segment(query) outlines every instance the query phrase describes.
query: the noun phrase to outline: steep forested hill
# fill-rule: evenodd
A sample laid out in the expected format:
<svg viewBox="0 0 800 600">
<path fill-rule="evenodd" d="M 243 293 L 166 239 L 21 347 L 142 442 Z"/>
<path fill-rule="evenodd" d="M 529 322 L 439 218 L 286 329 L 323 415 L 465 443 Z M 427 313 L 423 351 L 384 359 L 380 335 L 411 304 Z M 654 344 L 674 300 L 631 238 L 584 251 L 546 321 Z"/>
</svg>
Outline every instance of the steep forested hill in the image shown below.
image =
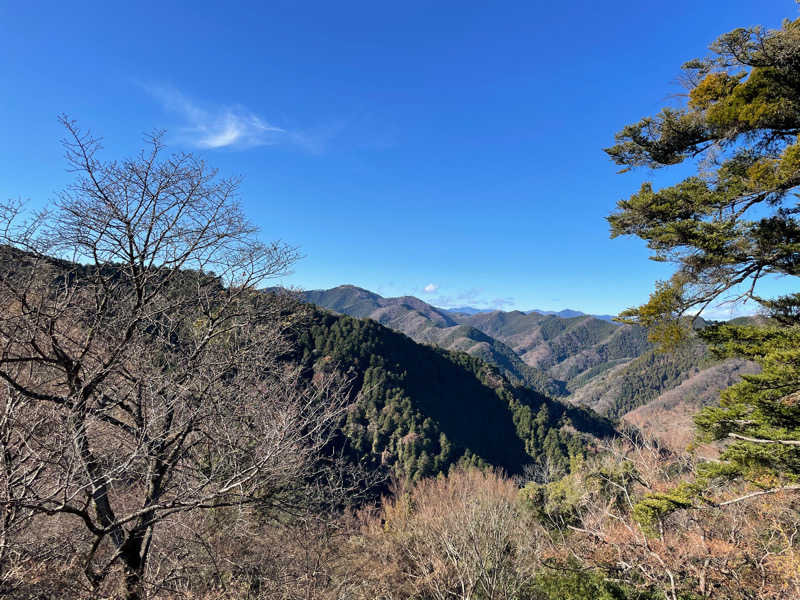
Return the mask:
<svg viewBox="0 0 800 600">
<path fill-rule="evenodd" d="M 461 317 L 460 322 L 470 325 L 508 345 L 529 365 L 547 371 L 553 378 L 566 382 L 609 362 L 635 358 L 649 347 L 645 333 L 640 327 L 622 326 L 589 316 L 580 316 L 568 318 L 534 313 L 525 314 L 519 311 L 505 312 L 497 312 Z"/>
<path fill-rule="evenodd" d="M 571 454 L 584 452 L 586 435 L 609 436 L 615 434 L 611 423 L 590 411 L 554 400 L 527 388 L 515 386 L 497 368 L 463 352 L 452 352 L 418 343 L 371 320 L 351 318 L 311 309 L 308 319 L 296 332 L 297 356 L 310 378 L 316 371 L 336 368 L 351 378 L 355 404 L 347 419 L 345 430 L 350 450 L 372 465 L 382 464 L 414 477 L 445 471 L 456 462 L 488 463 L 501 467 L 510 473 L 518 473 L 524 465 L 546 457 L 566 468 Z"/>
<path fill-rule="evenodd" d="M 549 463 L 568 469 L 571 456 L 586 452 L 592 437 L 614 436 L 616 432 L 610 421 L 585 408 L 561 403 L 505 377 L 503 370 L 465 352 L 450 351 L 417 342 L 370 319 L 361 319 L 331 313 L 300 302 L 291 294 L 272 295 L 276 312 L 289 325 L 290 349 L 281 359 L 300 368 L 309 380 L 320 372 L 336 370 L 346 376 L 353 403 L 342 429 L 345 452 L 368 467 L 382 467 L 415 478 L 445 472 L 456 463 L 495 465 L 510 474 L 520 473 L 525 465 L 547 458 Z M 0 246 L 3 269 L 31 269 L 27 254 Z M 455 324 L 439 331 L 455 335 L 451 345 L 456 346 L 470 335 L 480 342 L 490 343 L 484 334 L 467 326 Z M 83 277 L 91 272 L 82 266 L 53 259 L 46 263 L 70 270 L 70 277 Z M 181 272 L 174 280 L 174 294 L 191 293 L 191 285 L 185 286 Z M 223 291 L 222 283 L 214 276 L 206 276 L 211 289 Z M 356 299 L 368 309 L 375 299 L 365 294 Z M 270 296 L 257 295 L 254 299 L 270 302 Z M 509 362 L 515 358 L 513 351 L 507 350 Z M 107 267 L 113 276 L 117 267 Z M 421 314 L 428 309 L 420 305 Z"/>
<path fill-rule="evenodd" d="M 498 367 L 511 382 L 526 386 L 552 397 L 564 396 L 567 392 L 564 382 L 555 379 L 537 367 L 526 364 L 514 350 L 500 340 L 461 320 L 466 315 L 457 315 L 430 305 L 414 297 L 385 298 L 363 289 L 348 284 L 327 290 L 316 290 L 304 292 L 300 295 L 304 300 L 329 310 L 355 317 L 369 318 L 397 331 L 404 333 L 419 343 L 432 344 L 445 349 L 462 351 L 486 361 Z"/>
<path fill-rule="evenodd" d="M 639 328 L 620 325 L 586 315 L 567 318 L 537 313 L 492 311 L 468 314 L 439 309 L 413 297 L 386 298 L 354 286 L 344 285 L 332 289 L 302 292 L 302 299 L 324 308 L 352 316 L 370 318 L 388 327 L 404 333 L 417 341 L 448 349 L 465 351 L 498 367 L 514 382 L 525 385 L 552 397 L 567 396 L 574 387 L 570 385 L 571 379 L 580 378 L 581 384 L 609 368 L 638 356 L 649 347 L 645 332 Z"/>
<path fill-rule="evenodd" d="M 623 363 L 594 378 L 574 391 L 570 398 L 573 402 L 592 407 L 598 411 L 613 417 L 618 418 L 630 410 L 644 405 L 658 397 L 661 393 L 678 385 L 690 376 L 712 365 L 714 360 L 708 355 L 706 346 L 697 339 L 672 353 L 659 353 L 653 350 L 649 350 L 630 362 Z"/>
<path fill-rule="evenodd" d="M 755 363 L 737 359 L 721 359 L 714 357 L 700 338 L 694 337 L 672 351 L 664 353 L 649 348 L 633 360 L 620 363 L 586 382 L 578 378 L 570 381 L 573 391 L 569 398 L 572 402 L 593 408 L 597 412 L 615 419 L 622 418 L 634 424 L 647 424 L 651 431 L 667 430 L 672 425 L 687 430 L 686 410 L 689 406 L 694 411 L 717 400 L 720 391 L 739 380 L 741 375 L 757 371 Z M 737 320 L 741 323 L 762 322 L 762 317 L 744 317 Z M 660 424 L 651 423 L 655 414 L 659 414 Z M 706 323 L 701 319 L 695 325 L 703 328 Z M 633 412 L 633 418 L 627 418 Z"/>
<path fill-rule="evenodd" d="M 733 382 L 753 365 L 721 363 L 709 355 L 704 344 L 696 339 L 673 354 L 660 354 L 653 349 L 643 328 L 616 324 L 586 314 L 567 318 L 535 312 L 471 311 L 449 311 L 436 308 L 414 297 L 386 298 L 353 286 L 340 286 L 334 289 L 305 292 L 301 297 L 311 303 L 349 315 L 369 318 L 408 335 L 417 341 L 447 349 L 462 351 L 496 366 L 511 383 L 524 385 L 551 397 L 563 397 L 571 403 L 587 407 L 616 420 L 657 400 L 690 379 L 694 396 L 700 395 L 706 403 L 715 400 L 722 380 Z M 662 406 L 657 412 L 662 421 L 673 419 L 672 412 Z M 639 411 L 636 418 L 643 422 L 647 411 Z M 682 423 L 682 412 L 676 411 L 673 418 Z M 665 401 L 664 406 L 677 407 L 673 399 Z"/>
<path fill-rule="evenodd" d="M 660 394 L 646 403 L 622 415 L 622 420 L 657 438 L 676 449 L 682 449 L 692 440 L 695 427 L 693 417 L 704 407 L 716 403 L 720 392 L 740 380 L 742 375 L 758 373 L 758 364 L 740 359 L 729 359 L 712 365 L 704 369 L 690 369 L 687 377 L 678 385 Z"/>
</svg>

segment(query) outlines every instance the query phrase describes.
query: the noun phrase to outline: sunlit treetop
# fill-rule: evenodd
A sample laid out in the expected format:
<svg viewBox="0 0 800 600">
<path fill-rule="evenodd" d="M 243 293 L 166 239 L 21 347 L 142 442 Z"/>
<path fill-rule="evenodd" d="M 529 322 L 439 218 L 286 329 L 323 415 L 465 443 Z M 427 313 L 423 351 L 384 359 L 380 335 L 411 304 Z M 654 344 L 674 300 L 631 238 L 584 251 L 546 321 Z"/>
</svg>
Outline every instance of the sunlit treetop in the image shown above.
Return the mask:
<svg viewBox="0 0 800 600">
<path fill-rule="evenodd" d="M 711 47 L 710 57 L 690 61 L 683 66 L 684 80 L 689 90 L 684 108 L 665 108 L 657 115 L 624 127 L 607 153 L 625 171 L 638 167 L 659 168 L 689 161 L 697 163 L 697 173 L 674 185 L 656 191 L 648 182 L 627 199 L 618 202 L 617 211 L 608 217 L 612 236 L 635 235 L 646 240 L 655 260 L 675 262 L 679 267 L 670 281 L 660 283 L 646 305 L 623 312 L 623 318 L 652 328 L 655 338 L 667 342 L 679 336 L 674 326 L 683 315 L 698 314 L 734 287 L 739 299 L 754 299 L 777 313 L 793 313 L 800 296 L 791 296 L 773 303 L 757 296 L 757 282 L 767 274 L 800 275 L 800 230 L 797 190 L 800 180 L 800 21 L 785 21 L 781 29 L 770 31 L 759 28 L 737 29 L 721 36 Z"/>
<path fill-rule="evenodd" d="M 695 173 L 674 185 L 656 191 L 648 182 L 626 200 L 621 200 L 609 220 L 612 236 L 635 235 L 646 240 L 655 260 L 675 262 L 677 269 L 669 281 L 658 282 L 647 304 L 622 312 L 621 319 L 649 327 L 652 339 L 664 348 L 676 347 L 686 336 L 688 321 L 717 300 L 735 298 L 756 300 L 772 318 L 762 326 L 714 324 L 699 333 L 719 358 L 738 357 L 757 362 L 761 370 L 722 392 L 720 403 L 705 408 L 694 418 L 702 441 L 725 440 L 719 460 L 703 464 L 697 479 L 666 494 L 652 494 L 637 506 L 637 516 L 645 525 L 698 501 L 716 503 L 713 481 L 738 478 L 760 489 L 755 495 L 800 490 L 800 293 L 767 299 L 758 295 L 758 282 L 768 275 L 800 276 L 800 231 L 798 195 L 800 184 L 800 20 L 784 23 L 780 30 L 738 29 L 721 36 L 711 47 L 711 56 L 683 65 L 689 96 L 683 108 L 669 109 L 624 128 L 616 137 L 617 144 L 605 151 L 625 170 L 637 167 L 659 168 L 691 161 L 696 167 Z M 752 494 L 718 503 L 723 506 L 749 498 Z"/>
</svg>

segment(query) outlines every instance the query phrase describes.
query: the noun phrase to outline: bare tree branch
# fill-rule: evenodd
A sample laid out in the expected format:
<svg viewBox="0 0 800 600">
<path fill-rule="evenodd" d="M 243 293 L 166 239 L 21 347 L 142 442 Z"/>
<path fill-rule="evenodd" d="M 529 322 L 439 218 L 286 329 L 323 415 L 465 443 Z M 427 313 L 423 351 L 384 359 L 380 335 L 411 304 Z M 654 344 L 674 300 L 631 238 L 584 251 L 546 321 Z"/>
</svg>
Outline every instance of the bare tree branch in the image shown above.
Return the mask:
<svg viewBox="0 0 800 600">
<path fill-rule="evenodd" d="M 101 143 L 64 117 L 66 158 L 76 178 L 48 212 L 28 217 L 19 203 L 0 205 L 0 379 L 6 383 L 5 416 L 0 417 L 0 507 L 8 522 L 0 533 L 0 565 L 15 524 L 31 515 L 67 515 L 79 519 L 88 534 L 84 572 L 92 586 L 102 585 L 114 568 L 121 567 L 128 598 L 144 598 L 154 531 L 176 514 L 217 508 L 254 505 L 290 507 L 305 501 L 299 490 L 317 471 L 316 464 L 345 411 L 345 384 L 333 375 L 308 384 L 280 358 L 289 350 L 284 332 L 299 310 L 293 298 L 259 292 L 269 279 L 284 274 L 298 256 L 296 250 L 281 243 L 264 244 L 255 237 L 256 228 L 246 220 L 236 200 L 238 180 L 223 178 L 190 153 L 164 157 L 159 134 L 149 138 L 149 147 L 133 159 L 105 162 L 98 159 Z"/>
</svg>

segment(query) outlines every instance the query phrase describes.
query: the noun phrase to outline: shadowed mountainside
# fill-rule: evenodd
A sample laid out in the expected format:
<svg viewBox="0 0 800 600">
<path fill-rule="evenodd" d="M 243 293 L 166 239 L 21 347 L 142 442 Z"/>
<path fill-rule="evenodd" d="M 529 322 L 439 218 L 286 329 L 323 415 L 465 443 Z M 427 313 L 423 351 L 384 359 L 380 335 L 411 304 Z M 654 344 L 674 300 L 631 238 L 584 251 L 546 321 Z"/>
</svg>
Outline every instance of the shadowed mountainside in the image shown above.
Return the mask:
<svg viewBox="0 0 800 600">
<path fill-rule="evenodd" d="M 344 285 L 328 290 L 317 290 L 300 293 L 305 301 L 342 314 L 374 320 L 390 328 L 404 333 L 416 341 L 446 349 L 462 351 L 496 366 L 512 383 L 526 386 L 551 397 L 566 396 L 570 402 L 588 407 L 602 414 L 616 419 L 659 398 L 663 394 L 711 368 L 707 376 L 695 379 L 697 389 L 708 384 L 704 397 L 715 398 L 720 388 L 716 383 L 722 371 L 731 373 L 731 381 L 736 381 L 743 370 L 711 358 L 703 342 L 697 339 L 674 353 L 662 354 L 655 351 L 642 327 L 621 325 L 587 315 L 565 318 L 552 314 L 515 311 L 451 311 L 434 307 L 415 297 L 385 298 L 356 286 Z"/>
<path fill-rule="evenodd" d="M 348 284 L 327 290 L 315 290 L 300 293 L 302 299 L 323 308 L 354 317 L 367 318 L 407 335 L 417 342 L 434 345 L 444 349 L 462 351 L 498 367 L 511 382 L 529 387 L 543 394 L 553 397 L 565 396 L 567 392 L 565 383 L 550 376 L 544 370 L 528 364 L 508 345 L 463 320 L 464 315 L 458 315 L 432 306 L 414 297 L 385 298 L 363 289 Z"/>
<path fill-rule="evenodd" d="M 491 311 L 468 314 L 439 309 L 413 297 L 385 298 L 356 286 L 345 285 L 327 290 L 315 290 L 300 293 L 304 300 L 330 310 L 351 316 L 371 319 L 407 335 L 416 341 L 447 349 L 464 351 L 500 368 L 511 380 L 551 396 L 565 396 L 570 393 L 569 382 L 583 374 L 585 381 L 619 362 L 637 357 L 648 347 L 645 333 L 639 328 L 619 325 L 589 316 L 565 318 L 537 313 Z"/>
<path fill-rule="evenodd" d="M 253 292 L 249 300 L 274 306 L 274 317 L 287 324 L 288 349 L 279 359 L 288 369 L 299 367 L 308 380 L 333 370 L 346 377 L 352 404 L 341 427 L 338 447 L 354 461 L 370 469 L 383 469 L 413 478 L 444 473 L 454 464 L 492 465 L 512 474 L 521 473 L 525 465 L 543 460 L 569 470 L 571 457 L 585 453 L 595 437 L 615 436 L 614 424 L 590 410 L 558 401 L 509 380 L 502 370 L 466 353 L 418 343 L 407 336 L 368 319 L 337 315 L 297 301 L 295 294 Z M 46 268 L 54 290 L 60 287 L 65 277 L 79 281 L 90 278 L 93 269 L 73 263 L 44 257 L 35 264 L 25 252 L 0 246 L 0 265 L 5 275 Z M 198 272 L 182 271 L 173 276 L 170 291 L 176 298 L 191 293 Z M 222 282 L 216 277 L 199 273 L 215 293 L 225 291 Z M 120 273 L 115 265 L 106 267 L 111 277 Z M 442 332 L 469 327 L 456 325 Z M 76 321 L 76 331 L 86 325 Z M 365 304 L 376 300 L 365 295 Z M 213 293 L 206 300 L 216 302 Z M 420 303 L 421 312 L 428 308 Z"/>
<path fill-rule="evenodd" d="M 309 377 L 321 371 L 336 368 L 350 378 L 354 403 L 344 427 L 349 446 L 359 460 L 377 468 L 381 465 L 414 478 L 444 472 L 454 463 L 489 464 L 500 467 L 510 473 L 519 473 L 526 464 L 546 459 L 568 470 L 570 456 L 583 453 L 593 437 L 606 437 L 616 435 L 612 423 L 592 411 L 549 398 L 528 388 L 514 385 L 495 367 L 474 356 L 416 343 L 410 338 L 368 319 L 358 319 L 311 308 L 309 317 L 296 332 L 296 354 L 291 360 L 299 362 Z"/>
<path fill-rule="evenodd" d="M 689 376 L 677 386 L 667 390 L 648 402 L 622 415 L 622 420 L 655 437 L 677 450 L 683 450 L 694 437 L 694 424 L 693 417 L 704 407 L 716 403 L 721 391 L 739 381 L 742 375 L 759 373 L 760 369 L 756 363 L 738 359 L 730 359 L 701 370 L 691 369 Z"/>
</svg>

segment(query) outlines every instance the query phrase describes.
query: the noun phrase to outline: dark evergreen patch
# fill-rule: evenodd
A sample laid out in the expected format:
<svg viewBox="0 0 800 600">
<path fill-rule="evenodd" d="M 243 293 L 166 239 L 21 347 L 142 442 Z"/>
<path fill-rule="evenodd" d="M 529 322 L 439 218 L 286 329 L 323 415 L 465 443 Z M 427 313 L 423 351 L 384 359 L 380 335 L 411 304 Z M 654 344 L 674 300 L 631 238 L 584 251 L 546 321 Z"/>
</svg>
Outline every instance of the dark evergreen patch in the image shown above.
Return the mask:
<svg viewBox="0 0 800 600">
<path fill-rule="evenodd" d="M 415 478 L 443 472 L 455 463 L 489 464 L 500 467 L 512 474 L 521 472 L 524 465 L 546 457 L 564 468 L 568 468 L 570 456 L 585 453 L 588 436 L 612 436 L 615 432 L 610 422 L 585 409 L 566 405 L 529 389 L 512 385 L 497 368 L 463 352 L 452 352 L 420 344 L 371 320 L 346 317 L 311 309 L 308 322 L 297 330 L 297 357 L 309 377 L 322 370 L 337 369 L 350 377 L 355 403 L 347 418 L 344 428 L 350 451 L 373 466 L 383 465 Z"/>
</svg>

